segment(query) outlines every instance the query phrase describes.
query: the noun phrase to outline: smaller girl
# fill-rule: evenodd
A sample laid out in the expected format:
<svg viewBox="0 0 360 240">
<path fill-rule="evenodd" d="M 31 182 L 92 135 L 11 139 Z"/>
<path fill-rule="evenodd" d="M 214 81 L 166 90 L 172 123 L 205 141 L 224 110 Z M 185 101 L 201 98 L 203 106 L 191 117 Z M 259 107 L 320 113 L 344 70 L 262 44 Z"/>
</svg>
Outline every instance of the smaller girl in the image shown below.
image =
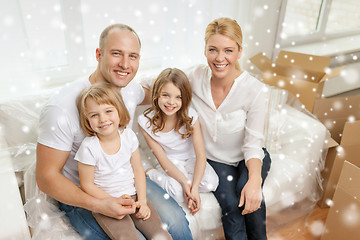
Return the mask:
<svg viewBox="0 0 360 240">
<path fill-rule="evenodd" d="M 119 220 L 97 213 L 92 213 L 96 220 L 106 233 L 112 239 L 140 239 L 138 234 L 136 228 L 148 239 L 155 239 L 160 236 L 164 239 L 172 239 L 169 233 L 163 229 L 161 220 L 151 202 L 146 199 L 146 184 L 144 171 L 141 162 L 137 138 L 134 132 L 125 126 L 130 122 L 130 116 L 120 94 L 120 90 L 108 83 L 97 83 L 83 90 L 77 98 L 77 105 L 80 117 L 80 125 L 87 137 L 83 141 L 75 157 L 78 162 L 79 175 L 81 188 L 90 195 L 96 198 L 101 199 L 112 197 L 132 198 L 135 202 L 134 209 L 135 214 L 127 215 Z"/>
<path fill-rule="evenodd" d="M 150 179 L 157 183 L 172 197 L 179 203 L 186 202 L 192 215 L 199 211 L 201 202 L 199 192 L 206 192 L 215 191 L 218 185 L 218 177 L 214 170 L 206 161 L 205 151 L 198 116 L 194 109 L 190 108 L 192 90 L 188 78 L 181 70 L 174 68 L 169 68 L 162 71 L 155 81 L 152 90 L 152 106 L 139 116 L 138 121 L 141 131 L 148 145 L 157 159 L 161 166 L 157 165 L 156 169 L 146 169 L 146 173 Z"/>
</svg>

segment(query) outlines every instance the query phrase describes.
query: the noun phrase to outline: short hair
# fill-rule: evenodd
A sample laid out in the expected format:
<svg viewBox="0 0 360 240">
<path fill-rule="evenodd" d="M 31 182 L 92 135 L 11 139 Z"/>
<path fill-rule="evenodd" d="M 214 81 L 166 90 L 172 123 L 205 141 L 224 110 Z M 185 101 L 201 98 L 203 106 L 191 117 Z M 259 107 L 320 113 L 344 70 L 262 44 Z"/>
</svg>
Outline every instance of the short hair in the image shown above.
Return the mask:
<svg viewBox="0 0 360 240">
<path fill-rule="evenodd" d="M 175 68 L 167 68 L 162 71 L 157 78 L 154 83 L 152 90 L 151 96 L 152 102 L 152 106 L 145 111 L 145 116 L 149 119 L 151 124 L 154 126 L 153 131 L 154 134 L 159 131 L 163 129 L 165 125 L 164 118 L 164 114 L 160 108 L 158 102 L 162 88 L 168 83 L 173 83 L 180 91 L 181 95 L 182 105 L 180 109 L 176 112 L 178 119 L 175 129 L 184 138 L 190 137 L 192 133 L 192 128 L 191 126 L 192 118 L 189 117 L 188 112 L 191 103 L 192 93 L 191 84 L 190 86 L 189 80 L 185 73 L 179 69 Z M 185 134 L 179 132 L 180 128 L 184 125 L 185 127 Z M 152 118 L 148 117 L 148 114 L 154 110 L 154 115 Z"/>
<path fill-rule="evenodd" d="M 104 82 L 100 83 L 96 83 L 89 87 L 83 89 L 79 95 L 76 100 L 76 104 L 79 112 L 80 125 L 82 129 L 86 136 L 95 136 L 96 132 L 91 128 L 86 112 L 86 99 L 93 99 L 96 103 L 100 104 L 104 104 L 113 105 L 117 109 L 120 121 L 119 124 L 119 128 L 122 130 L 126 128 L 126 126 L 130 121 L 130 116 L 128 111 L 125 105 L 120 92 L 120 88 L 117 88 L 109 83 Z"/>
<path fill-rule="evenodd" d="M 111 30 L 116 29 L 129 31 L 133 33 L 137 38 L 141 49 L 141 43 L 140 39 L 138 35 L 135 31 L 134 29 L 129 26 L 125 24 L 112 24 L 105 28 L 101 34 L 99 40 L 99 47 L 102 52 L 106 44 L 106 40 L 108 35 Z"/>
<path fill-rule="evenodd" d="M 231 39 L 237 43 L 239 51 L 242 47 L 242 43 L 243 39 L 241 27 L 239 25 L 236 20 L 229 18 L 228 18 L 222 17 L 224 18 L 219 18 L 214 20 L 210 23 L 208 25 L 205 31 L 205 35 L 204 39 L 206 44 L 210 37 L 216 34 L 220 34 L 225 36 Z M 238 62 L 237 61 L 236 68 L 240 70 L 240 66 Z"/>
</svg>

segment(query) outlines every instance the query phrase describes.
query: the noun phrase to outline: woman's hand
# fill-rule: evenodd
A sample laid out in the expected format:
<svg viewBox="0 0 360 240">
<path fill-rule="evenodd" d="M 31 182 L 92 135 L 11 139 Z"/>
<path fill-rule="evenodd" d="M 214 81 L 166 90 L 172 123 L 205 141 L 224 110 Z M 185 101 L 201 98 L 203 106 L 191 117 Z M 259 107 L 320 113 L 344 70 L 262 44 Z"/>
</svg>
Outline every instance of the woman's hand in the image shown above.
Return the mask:
<svg viewBox="0 0 360 240">
<path fill-rule="evenodd" d="M 259 209 L 262 199 L 262 194 L 261 185 L 262 181 L 261 178 L 255 178 L 251 179 L 249 178 L 248 182 L 247 182 L 242 190 L 239 205 L 239 207 L 241 207 L 245 204 L 244 209 L 242 212 L 243 215 L 251 213 Z"/>
<path fill-rule="evenodd" d="M 142 200 L 144 201 L 137 201 L 136 204 L 136 208 L 138 208 L 139 209 L 135 216 L 138 218 L 143 218 L 141 219 L 145 220 L 149 219 L 151 215 L 151 211 L 146 202 L 146 200 Z"/>
</svg>

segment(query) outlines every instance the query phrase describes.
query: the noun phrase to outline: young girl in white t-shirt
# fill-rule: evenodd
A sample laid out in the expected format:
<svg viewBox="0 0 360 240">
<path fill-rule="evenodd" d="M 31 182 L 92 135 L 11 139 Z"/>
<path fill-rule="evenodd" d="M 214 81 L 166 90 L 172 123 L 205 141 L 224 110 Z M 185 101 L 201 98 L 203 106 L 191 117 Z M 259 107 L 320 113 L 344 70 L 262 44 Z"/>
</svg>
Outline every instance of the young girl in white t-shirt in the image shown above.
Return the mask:
<svg viewBox="0 0 360 240">
<path fill-rule="evenodd" d="M 138 121 L 141 131 L 147 143 L 160 164 L 154 169 L 146 169 L 146 173 L 148 177 L 162 187 L 172 197 L 179 202 L 186 202 L 192 215 L 199 211 L 201 202 L 199 192 L 206 192 L 215 191 L 218 185 L 218 177 L 214 170 L 206 161 L 205 151 L 198 116 L 194 109 L 190 108 L 192 90 L 188 78 L 181 70 L 174 68 L 169 68 L 162 71 L 155 81 L 152 90 L 152 106 L 139 116 Z"/>
<path fill-rule="evenodd" d="M 79 111 L 81 128 L 87 136 L 83 141 L 75 157 L 78 163 L 80 182 L 81 188 L 90 195 L 99 199 L 111 197 L 133 198 L 135 202 L 133 206 L 134 214 L 124 216 L 122 219 L 116 219 L 97 213 L 92 213 L 99 224 L 111 239 L 141 239 L 135 229 L 137 228 L 148 239 L 166 239 L 172 239 L 170 235 L 162 226 L 161 220 L 151 202 L 146 199 L 146 182 L 138 148 L 138 140 L 134 132 L 130 129 L 126 127 L 130 120 L 130 116 L 120 94 L 121 90 L 107 83 L 97 83 L 83 90 L 77 99 L 77 106 Z"/>
</svg>

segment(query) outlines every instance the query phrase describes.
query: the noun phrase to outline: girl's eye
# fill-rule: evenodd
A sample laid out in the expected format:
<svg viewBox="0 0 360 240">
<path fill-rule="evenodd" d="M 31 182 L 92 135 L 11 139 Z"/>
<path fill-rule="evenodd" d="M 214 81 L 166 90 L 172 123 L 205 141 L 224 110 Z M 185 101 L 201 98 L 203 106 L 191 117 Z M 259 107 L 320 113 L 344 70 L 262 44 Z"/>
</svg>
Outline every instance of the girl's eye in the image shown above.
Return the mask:
<svg viewBox="0 0 360 240">
<path fill-rule="evenodd" d="M 169 94 L 164 94 L 161 96 L 167 97 L 168 95 Z"/>
<path fill-rule="evenodd" d="M 111 110 L 107 110 L 106 113 L 111 113 L 113 111 Z"/>
<path fill-rule="evenodd" d="M 182 99 L 182 97 L 181 96 L 177 96 L 177 99 Z"/>
<path fill-rule="evenodd" d="M 231 53 L 233 51 L 231 50 L 226 50 L 227 53 Z"/>
<path fill-rule="evenodd" d="M 210 52 L 216 52 L 216 49 L 209 49 Z"/>
<path fill-rule="evenodd" d="M 98 114 L 93 114 L 89 117 L 93 118 L 98 116 Z"/>
</svg>

